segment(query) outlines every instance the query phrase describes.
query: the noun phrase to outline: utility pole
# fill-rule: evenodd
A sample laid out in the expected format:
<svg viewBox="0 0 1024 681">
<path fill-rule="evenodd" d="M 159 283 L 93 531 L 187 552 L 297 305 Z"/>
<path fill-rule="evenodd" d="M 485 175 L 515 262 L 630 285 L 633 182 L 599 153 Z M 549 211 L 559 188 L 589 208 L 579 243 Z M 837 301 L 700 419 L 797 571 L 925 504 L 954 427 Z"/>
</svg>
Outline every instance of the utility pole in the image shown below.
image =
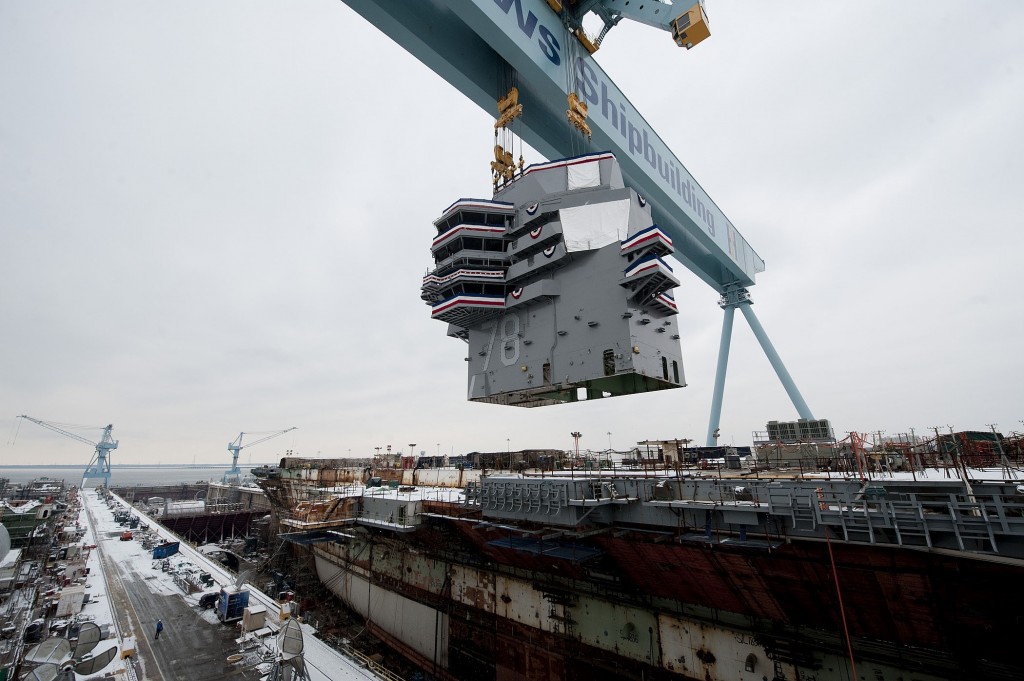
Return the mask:
<svg viewBox="0 0 1024 681">
<path fill-rule="evenodd" d="M 1009 462 L 1005 454 L 999 435 L 996 430 L 996 424 L 986 424 L 991 428 L 998 451 L 999 451 L 1001 463 L 1008 478 L 1015 478 L 1015 474 L 1012 470 Z"/>
<path fill-rule="evenodd" d="M 916 467 L 913 459 L 914 455 L 913 434 L 913 429 L 910 429 L 912 435 L 908 436 L 906 448 L 902 450 L 906 457 L 906 462 L 910 467 L 913 479 L 916 483 Z M 903 436 L 901 433 L 900 438 L 901 445 Z"/>
<path fill-rule="evenodd" d="M 574 471 L 577 464 L 579 460 L 579 440 L 582 436 L 582 433 L 577 431 L 570 433 L 574 440 L 575 446 L 575 457 L 572 464 L 572 470 Z"/>
<path fill-rule="evenodd" d="M 938 427 L 934 426 L 930 428 L 935 432 L 935 446 L 937 457 L 941 458 L 945 465 L 945 458 L 940 448 L 941 444 L 940 438 L 939 431 Z M 948 478 L 948 467 L 946 474 Z"/>
<path fill-rule="evenodd" d="M 973 504 L 977 503 L 970 481 L 966 463 L 964 456 L 964 452 L 959 451 L 953 426 L 947 424 L 947 428 L 949 429 L 954 451 L 954 462 L 962 476 L 963 481 L 967 491 L 969 502 Z M 976 507 L 970 514 L 974 516 L 980 516 L 980 511 Z"/>
</svg>

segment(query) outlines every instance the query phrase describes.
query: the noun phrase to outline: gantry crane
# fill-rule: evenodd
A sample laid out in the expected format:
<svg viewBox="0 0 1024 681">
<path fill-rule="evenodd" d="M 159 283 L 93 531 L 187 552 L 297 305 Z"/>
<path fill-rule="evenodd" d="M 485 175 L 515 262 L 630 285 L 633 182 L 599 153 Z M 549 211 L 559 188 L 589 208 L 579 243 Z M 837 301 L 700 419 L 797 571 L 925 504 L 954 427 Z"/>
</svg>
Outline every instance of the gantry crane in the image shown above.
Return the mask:
<svg viewBox="0 0 1024 681">
<path fill-rule="evenodd" d="M 75 433 L 66 430 L 58 424 L 41 420 L 25 415 L 17 417 L 24 419 L 63 435 L 94 447 L 95 451 L 83 475 L 83 487 L 89 478 L 102 478 L 104 488 L 109 485 L 111 462 L 109 452 L 117 448 L 120 443 L 112 438 L 112 424 L 102 428 L 103 433 L 99 442 L 93 442 Z"/>
<path fill-rule="evenodd" d="M 232 466 L 229 470 L 225 472 L 222 479 L 223 483 L 236 482 L 240 479 L 241 472 L 238 467 L 237 463 L 241 449 L 256 445 L 296 429 L 298 427 L 293 427 L 278 431 L 273 432 L 257 440 L 243 445 L 242 440 L 247 433 L 240 432 L 239 436 L 233 441 L 229 443 L 227 447 L 232 456 Z M 248 433 L 251 435 L 260 435 L 264 433 Z"/>
<path fill-rule="evenodd" d="M 489 113 L 503 100 L 510 82 L 517 84 L 515 106 L 519 137 L 548 158 L 568 157 L 599 151 L 611 151 L 619 161 L 624 180 L 651 204 L 653 221 L 674 241 L 674 257 L 719 293 L 724 317 L 707 439 L 712 446 L 718 431 L 735 309 L 740 309 L 801 418 L 814 419 L 813 415 L 753 311 L 749 290 L 765 264 L 726 216 L 592 57 L 611 28 L 625 17 L 670 32 L 677 45 L 688 49 L 710 35 L 702 0 L 650 0 L 630 3 L 619 0 L 432 0 L 428 2 L 395 2 L 391 0 L 343 0 L 347 5 Z M 583 27 L 583 18 L 592 13 L 604 24 L 598 36 L 590 39 Z M 567 135 L 567 120 L 584 135 Z"/>
</svg>

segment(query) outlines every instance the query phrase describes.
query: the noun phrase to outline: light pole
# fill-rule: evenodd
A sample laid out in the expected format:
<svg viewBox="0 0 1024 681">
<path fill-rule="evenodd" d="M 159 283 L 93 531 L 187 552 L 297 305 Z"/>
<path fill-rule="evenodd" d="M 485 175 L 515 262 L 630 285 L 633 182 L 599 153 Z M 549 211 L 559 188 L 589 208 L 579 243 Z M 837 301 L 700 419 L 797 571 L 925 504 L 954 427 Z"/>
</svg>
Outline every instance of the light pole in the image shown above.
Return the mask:
<svg viewBox="0 0 1024 681">
<path fill-rule="evenodd" d="M 572 466 L 573 470 L 578 464 L 579 460 L 579 440 L 582 436 L 582 433 L 577 431 L 570 433 L 574 440 L 575 446 L 575 457 Z"/>
</svg>

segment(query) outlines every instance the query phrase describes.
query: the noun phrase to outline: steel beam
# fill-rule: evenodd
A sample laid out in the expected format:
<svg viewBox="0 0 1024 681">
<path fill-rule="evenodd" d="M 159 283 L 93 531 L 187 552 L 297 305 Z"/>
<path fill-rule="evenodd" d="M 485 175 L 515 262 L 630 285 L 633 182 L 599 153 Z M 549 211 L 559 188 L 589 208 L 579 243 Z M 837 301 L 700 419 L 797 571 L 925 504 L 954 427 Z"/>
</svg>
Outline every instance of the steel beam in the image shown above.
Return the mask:
<svg viewBox="0 0 1024 681">
<path fill-rule="evenodd" d="M 814 418 L 811 412 L 782 361 L 753 311 L 750 301 L 746 300 L 738 305 L 754 333 L 768 359 L 796 409 L 801 419 L 813 420 Z"/>
<path fill-rule="evenodd" d="M 716 373 L 711 411 L 706 441 L 706 446 L 711 447 L 716 445 L 717 438 L 716 434 L 719 429 L 725 382 L 729 356 L 734 317 L 735 306 L 724 306 L 724 317 Z"/>
<path fill-rule="evenodd" d="M 755 275 L 765 268 L 760 258 L 642 116 L 567 29 L 545 0 L 419 0 L 410 3 L 387 0 L 342 0 L 349 6 L 491 115 L 495 115 L 501 79 L 515 71 L 524 115 L 513 130 L 542 154 L 552 159 L 607 149 L 616 154 L 626 183 L 649 201 L 655 222 L 674 240 L 676 258 L 719 293 L 728 285 L 752 286 Z M 589 105 L 593 137 L 590 142 L 571 129 L 566 120 L 566 95 L 573 88 Z M 487 159 L 481 159 L 481 172 L 485 172 Z"/>
</svg>

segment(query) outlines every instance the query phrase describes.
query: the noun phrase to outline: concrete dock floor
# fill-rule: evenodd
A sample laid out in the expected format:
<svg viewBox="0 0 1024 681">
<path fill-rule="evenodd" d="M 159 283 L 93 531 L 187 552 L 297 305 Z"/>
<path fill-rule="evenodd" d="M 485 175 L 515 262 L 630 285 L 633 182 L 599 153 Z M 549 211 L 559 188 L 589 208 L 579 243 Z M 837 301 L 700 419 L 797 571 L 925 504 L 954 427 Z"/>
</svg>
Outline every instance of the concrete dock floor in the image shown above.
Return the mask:
<svg viewBox="0 0 1024 681">
<path fill-rule="evenodd" d="M 137 539 L 123 541 L 119 538 L 125 529 L 114 521 L 112 511 L 94 490 L 83 490 L 84 515 L 96 546 L 89 562 L 103 574 L 89 576 L 96 600 L 106 600 L 110 618 L 123 647 L 135 646 L 134 663 L 118 660 L 93 677 L 98 678 L 111 674 L 154 681 L 200 681 L 219 679 L 259 679 L 268 673 L 273 662 L 274 635 L 256 639 L 250 635 L 245 640 L 239 623 L 221 624 L 212 610 L 201 610 L 197 604 L 199 593 L 188 595 L 175 583 L 172 576 L 161 570 Z M 351 679 L 378 679 L 382 677 L 318 640 L 309 629 L 304 635 L 306 667 L 310 681 L 347 681 Z M 209 560 L 182 543 L 181 553 L 172 558 L 177 562 L 187 562 L 212 575 L 217 583 L 206 592 L 234 583 L 234 577 L 219 564 Z M 266 606 L 269 628 L 276 629 L 280 618 L 278 603 L 250 585 L 250 604 Z M 169 542 L 178 540 L 152 519 L 142 516 L 139 525 Z M 164 622 L 164 631 L 155 640 L 155 624 L 158 618 Z M 100 622 L 106 617 L 100 614 L 95 621 Z"/>
</svg>

